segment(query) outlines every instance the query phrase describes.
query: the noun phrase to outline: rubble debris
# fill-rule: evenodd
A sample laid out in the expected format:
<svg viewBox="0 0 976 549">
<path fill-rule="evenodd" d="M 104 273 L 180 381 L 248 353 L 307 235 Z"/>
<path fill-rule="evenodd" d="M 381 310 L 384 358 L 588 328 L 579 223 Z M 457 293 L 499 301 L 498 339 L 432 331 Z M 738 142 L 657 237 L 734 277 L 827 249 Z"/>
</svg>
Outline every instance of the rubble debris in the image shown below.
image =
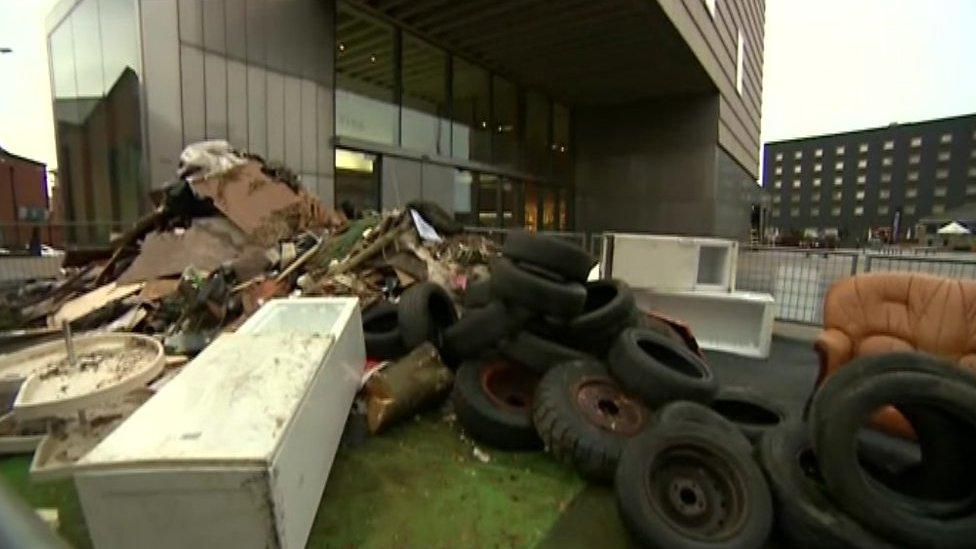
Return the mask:
<svg viewBox="0 0 976 549">
<path fill-rule="evenodd" d="M 142 289 L 142 283 L 124 284 L 119 284 L 114 281 L 95 289 L 67 302 L 59 308 L 57 312 L 49 318 L 48 323 L 49 327 L 59 327 L 62 323 L 74 321 L 123 298 L 138 292 Z"/>
<path fill-rule="evenodd" d="M 211 177 L 225 172 L 236 166 L 244 164 L 248 161 L 236 152 L 226 140 L 210 140 L 192 144 L 186 147 L 179 157 L 179 166 L 177 172 L 178 177 L 186 179 L 194 179 Z"/>
</svg>

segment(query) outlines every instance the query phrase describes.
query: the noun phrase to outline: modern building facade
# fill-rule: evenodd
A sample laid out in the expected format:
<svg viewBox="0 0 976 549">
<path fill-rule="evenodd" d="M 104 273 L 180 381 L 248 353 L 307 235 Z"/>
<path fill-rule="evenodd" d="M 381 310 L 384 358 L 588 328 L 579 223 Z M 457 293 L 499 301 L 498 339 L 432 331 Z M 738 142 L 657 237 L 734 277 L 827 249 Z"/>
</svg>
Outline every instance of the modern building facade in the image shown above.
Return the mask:
<svg viewBox="0 0 976 549">
<path fill-rule="evenodd" d="M 866 242 L 871 232 L 895 240 L 915 237 L 917 221 L 927 216 L 940 214 L 959 205 L 976 201 L 976 114 L 949 118 L 769 143 L 764 146 L 763 186 L 771 195 L 769 226 L 783 237 L 797 238 L 836 237 L 845 243 Z"/>
<path fill-rule="evenodd" d="M 45 222 L 49 216 L 49 203 L 46 167 L 44 163 L 16 155 L 0 148 L 0 248 L 17 249 L 28 245 L 32 235 L 32 225 Z"/>
<path fill-rule="evenodd" d="M 468 225 L 582 231 L 624 230 L 746 237 L 750 229 L 750 208 L 761 192 L 757 188 L 764 7 L 763 0 L 568 0 L 563 2 L 394 0 L 63 0 L 47 18 L 61 179 L 68 219 L 127 223 L 149 206 L 146 193 L 172 179 L 182 147 L 203 139 L 227 138 L 234 146 L 286 164 L 328 205 L 350 204 L 360 210 L 382 210 L 419 197 L 436 201 Z"/>
</svg>

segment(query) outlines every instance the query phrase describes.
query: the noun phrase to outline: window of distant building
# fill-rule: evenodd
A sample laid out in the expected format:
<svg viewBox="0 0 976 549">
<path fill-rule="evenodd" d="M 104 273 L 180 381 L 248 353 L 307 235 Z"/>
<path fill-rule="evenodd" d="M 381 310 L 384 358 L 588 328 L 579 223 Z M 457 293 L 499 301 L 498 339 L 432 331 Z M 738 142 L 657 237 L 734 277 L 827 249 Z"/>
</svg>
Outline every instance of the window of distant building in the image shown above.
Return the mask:
<svg viewBox="0 0 976 549">
<path fill-rule="evenodd" d="M 966 186 L 966 195 L 970 196 L 975 195 L 976 195 L 976 184 L 970 184 Z"/>
<path fill-rule="evenodd" d="M 736 88 L 740 96 L 743 92 L 744 72 L 744 64 L 745 42 L 741 29 L 738 30 L 737 41 L 736 72 Z"/>
<path fill-rule="evenodd" d="M 879 199 L 889 199 L 890 197 L 890 189 L 880 189 L 879 192 Z"/>
<path fill-rule="evenodd" d="M 889 206 L 885 205 L 879 205 L 877 210 L 879 215 L 887 215 L 889 212 Z"/>
<path fill-rule="evenodd" d="M 920 155 L 918 154 L 913 154 L 909 156 L 909 164 L 919 164 L 920 160 Z"/>
<path fill-rule="evenodd" d="M 859 145 L 859 153 L 864 153 L 868 152 L 869 148 L 869 146 L 867 143 L 863 143 Z"/>
<path fill-rule="evenodd" d="M 823 155 L 823 150 L 822 148 L 819 148 L 815 149 L 815 157 L 817 158 L 821 158 Z"/>
<path fill-rule="evenodd" d="M 841 145 L 836 147 L 835 152 L 836 155 L 844 155 L 845 153 L 845 146 Z"/>
<path fill-rule="evenodd" d="M 798 208 L 791 208 L 790 213 L 791 217 L 798 217 L 800 214 L 800 209 Z"/>
<path fill-rule="evenodd" d="M 919 177 L 919 173 L 916 171 L 911 171 L 907 173 L 907 180 L 910 181 L 918 181 Z"/>
<path fill-rule="evenodd" d="M 818 192 L 814 192 L 816 193 L 811 194 L 811 202 L 819 202 L 821 198 L 821 194 Z"/>
<path fill-rule="evenodd" d="M 865 184 L 866 182 L 866 176 L 862 174 L 863 175 L 858 175 L 856 181 L 859 184 Z"/>
<path fill-rule="evenodd" d="M 795 151 L 793 157 L 797 160 L 802 159 L 803 155 L 802 151 Z"/>
<path fill-rule="evenodd" d="M 882 160 L 882 165 L 888 167 L 888 166 L 892 166 L 893 162 L 893 161 L 892 157 L 884 157 Z"/>
<path fill-rule="evenodd" d="M 801 173 L 802 170 L 801 165 L 795 165 L 794 168 L 794 173 L 798 174 Z"/>
<path fill-rule="evenodd" d="M 945 144 L 951 143 L 953 137 L 951 133 L 945 133 L 940 136 L 940 143 Z"/>
<path fill-rule="evenodd" d="M 933 190 L 933 195 L 936 197 L 945 197 L 947 194 L 947 187 L 945 186 L 936 186 Z"/>
<path fill-rule="evenodd" d="M 837 161 L 835 164 L 835 171 L 840 171 L 844 169 L 844 162 L 842 161 Z"/>
<path fill-rule="evenodd" d="M 782 181 L 778 179 L 774 181 L 774 188 L 777 189 L 781 189 L 782 187 Z"/>
<path fill-rule="evenodd" d="M 917 187 L 907 187 L 905 190 L 905 197 L 908 198 L 913 198 L 917 197 Z"/>
<path fill-rule="evenodd" d="M 834 178 L 834 185 L 836 186 L 840 186 L 843 184 L 843 180 L 842 177 L 838 176 Z"/>
<path fill-rule="evenodd" d="M 773 203 L 776 204 L 780 203 L 782 198 L 780 195 L 776 195 L 774 196 L 773 197 Z"/>
<path fill-rule="evenodd" d="M 970 158 L 976 159 L 976 148 L 975 148 L 970 151 Z"/>
<path fill-rule="evenodd" d="M 783 153 L 780 152 L 775 154 L 775 159 L 777 162 L 782 161 L 783 157 Z"/>
<path fill-rule="evenodd" d="M 976 140 L 976 129 L 974 129 L 972 133 L 972 139 L 975 140 Z"/>
<path fill-rule="evenodd" d="M 865 191 L 861 190 L 860 190 L 858 191 L 857 191 L 855 196 L 856 200 L 860 201 L 864 199 L 865 195 Z"/>
<path fill-rule="evenodd" d="M 837 206 L 831 208 L 831 215 L 835 217 L 836 217 L 840 216 L 841 212 L 841 207 Z"/>
<path fill-rule="evenodd" d="M 864 207 L 862 206 L 856 206 L 854 210 L 854 215 L 857 216 L 862 216 L 864 212 Z"/>
<path fill-rule="evenodd" d="M 835 201 L 840 201 L 842 198 L 842 191 L 834 191 L 832 194 L 832 199 Z"/>
<path fill-rule="evenodd" d="M 799 179 L 794 179 L 793 182 L 793 188 L 796 189 L 800 188 L 801 184 L 801 180 Z"/>
<path fill-rule="evenodd" d="M 891 182 L 892 177 L 890 173 L 881 173 L 880 178 L 881 182 L 885 182 L 886 183 Z"/>
<path fill-rule="evenodd" d="M 707 9 L 712 17 L 714 18 L 716 13 L 717 4 L 717 0 L 704 0 Z"/>
<path fill-rule="evenodd" d="M 772 213 L 773 217 L 780 217 L 781 212 L 779 208 L 773 208 Z"/>
<path fill-rule="evenodd" d="M 818 188 L 821 186 L 821 178 L 817 177 L 819 178 L 814 178 L 812 182 L 813 186 L 813 187 Z"/>
<path fill-rule="evenodd" d="M 939 161 L 946 161 L 950 160 L 952 154 L 948 151 L 943 151 L 939 152 L 938 157 L 937 157 Z"/>
<path fill-rule="evenodd" d="M 948 169 L 938 169 L 936 172 L 936 178 L 939 179 L 946 179 L 948 176 Z"/>
<path fill-rule="evenodd" d="M 867 167 L 867 161 L 866 159 L 863 159 L 859 160 L 857 165 L 859 169 L 863 169 Z"/>
<path fill-rule="evenodd" d="M 794 203 L 799 203 L 801 198 L 801 196 L 797 193 L 795 193 L 791 195 L 791 202 Z"/>
<path fill-rule="evenodd" d="M 820 211 L 818 207 L 814 207 L 810 209 L 810 214 L 812 217 L 816 217 L 820 215 Z"/>
<path fill-rule="evenodd" d="M 775 169 L 775 175 L 782 175 L 782 167 L 780 166 L 776 166 Z"/>
<path fill-rule="evenodd" d="M 967 175 L 971 177 L 976 177 L 976 167 L 970 167 L 967 172 Z"/>
<path fill-rule="evenodd" d="M 888 151 L 893 150 L 894 146 L 894 141 L 892 140 L 888 140 L 884 142 L 883 149 L 884 150 Z"/>
<path fill-rule="evenodd" d="M 922 143 L 922 138 L 920 137 L 913 137 L 910 141 L 910 146 L 913 147 L 920 147 Z"/>
<path fill-rule="evenodd" d="M 903 209 L 904 213 L 907 215 L 914 215 L 916 211 L 916 206 L 913 204 L 906 204 Z"/>
<path fill-rule="evenodd" d="M 945 210 L 945 205 L 940 203 L 937 203 L 932 205 L 932 213 L 937 213 L 935 214 L 943 213 Z"/>
</svg>

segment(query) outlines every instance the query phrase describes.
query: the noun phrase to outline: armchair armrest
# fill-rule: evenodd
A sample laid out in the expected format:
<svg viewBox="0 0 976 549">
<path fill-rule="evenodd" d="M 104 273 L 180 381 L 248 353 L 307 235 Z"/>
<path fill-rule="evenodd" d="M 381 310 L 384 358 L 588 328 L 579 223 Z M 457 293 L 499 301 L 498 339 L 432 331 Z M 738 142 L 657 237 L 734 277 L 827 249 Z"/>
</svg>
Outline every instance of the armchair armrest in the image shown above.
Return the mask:
<svg viewBox="0 0 976 549">
<path fill-rule="evenodd" d="M 853 358 L 853 342 L 846 334 L 836 329 L 825 329 L 818 337 L 814 343 L 814 347 L 820 359 L 820 370 L 817 381 L 817 385 L 823 382 L 824 378 L 839 367 Z"/>
</svg>

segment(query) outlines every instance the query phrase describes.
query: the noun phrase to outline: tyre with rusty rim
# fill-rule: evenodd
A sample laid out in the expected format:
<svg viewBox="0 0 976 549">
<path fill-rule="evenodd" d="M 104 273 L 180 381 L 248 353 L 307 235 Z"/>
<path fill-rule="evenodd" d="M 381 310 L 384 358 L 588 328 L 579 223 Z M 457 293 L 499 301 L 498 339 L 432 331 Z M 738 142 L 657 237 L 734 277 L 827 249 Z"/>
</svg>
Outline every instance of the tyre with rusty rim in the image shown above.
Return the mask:
<svg viewBox="0 0 976 549">
<path fill-rule="evenodd" d="M 465 361 L 461 364 L 456 373 L 452 399 L 459 423 L 470 436 L 479 442 L 499 449 L 540 449 L 542 444 L 532 423 L 532 404 L 539 376 L 524 366 L 497 354 L 492 354 L 481 359 Z"/>
<path fill-rule="evenodd" d="M 655 425 L 631 440 L 621 456 L 615 479 L 615 489 L 619 512 L 627 529 L 637 541 L 648 547 L 675 549 L 749 549 L 763 546 L 772 529 L 773 513 L 770 492 L 764 476 L 750 454 L 730 437 L 728 431 L 718 426 L 699 422 L 672 421 Z"/>
<path fill-rule="evenodd" d="M 558 458 L 572 463 L 583 476 L 596 481 L 612 482 L 617 463 L 627 441 L 640 432 L 651 421 L 651 413 L 639 400 L 626 393 L 610 376 L 602 364 L 594 360 L 577 360 L 557 365 L 549 370 L 540 382 L 535 395 L 533 417 L 536 428 L 547 448 Z"/>
<path fill-rule="evenodd" d="M 647 405 L 652 407 L 676 400 L 687 400 L 699 402 L 710 402 L 718 388 L 717 380 L 708 365 L 685 345 L 678 343 L 673 339 L 654 330 L 642 328 L 628 328 L 619 334 L 608 353 L 609 370 L 623 386 L 643 399 Z"/>
</svg>

